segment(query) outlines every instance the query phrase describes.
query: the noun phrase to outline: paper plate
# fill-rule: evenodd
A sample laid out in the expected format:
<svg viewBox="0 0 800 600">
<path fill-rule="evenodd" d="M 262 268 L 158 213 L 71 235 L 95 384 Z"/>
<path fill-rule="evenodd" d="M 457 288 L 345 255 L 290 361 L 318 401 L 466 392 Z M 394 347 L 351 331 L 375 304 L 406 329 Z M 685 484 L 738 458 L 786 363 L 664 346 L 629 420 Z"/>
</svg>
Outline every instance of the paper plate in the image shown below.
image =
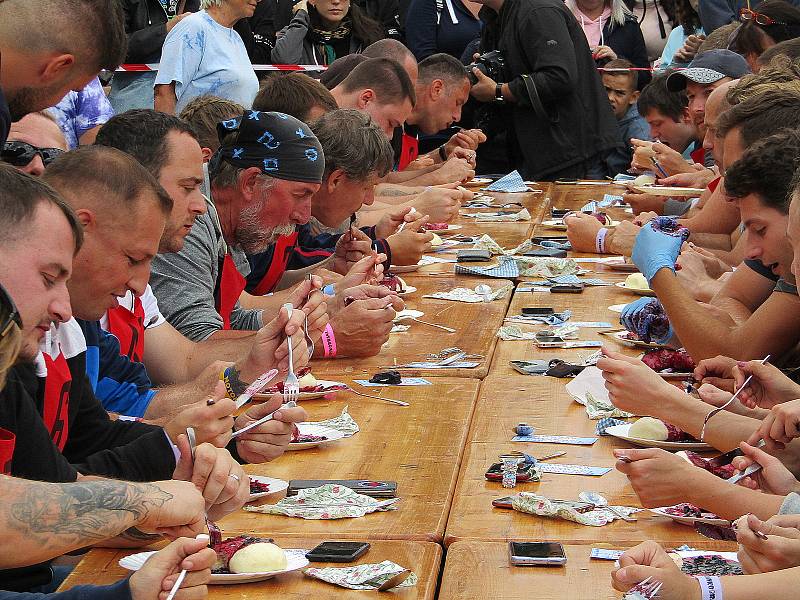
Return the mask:
<svg viewBox="0 0 800 600">
<path fill-rule="evenodd" d="M 666 348 L 670 346 L 661 344 L 645 342 L 641 340 L 630 339 L 624 336 L 632 332 L 623 330 L 611 332 L 605 331 L 600 333 L 611 337 L 622 344 L 630 347 L 639 348 L 655 349 Z"/>
<path fill-rule="evenodd" d="M 348 389 L 346 384 L 339 382 L 323 380 L 317 380 L 317 385 L 324 386 L 322 390 L 311 392 L 300 392 L 298 395 L 298 400 L 308 400 L 321 398 L 334 393 Z M 269 393 L 254 394 L 253 400 L 262 402 L 267 401 L 272 394 L 281 392 L 273 392 Z"/>
<path fill-rule="evenodd" d="M 494 180 L 490 178 L 480 177 L 476 177 L 461 185 L 470 187 L 491 184 Z"/>
<path fill-rule="evenodd" d="M 401 322 L 410 319 L 423 317 L 425 313 L 421 311 L 412 309 L 404 309 L 404 310 L 397 312 L 394 319 L 394 322 Z"/>
<path fill-rule="evenodd" d="M 250 502 L 270 495 L 284 491 L 288 488 L 288 482 L 280 479 L 265 476 L 249 475 L 250 480 L 269 485 L 269 490 L 264 492 L 251 493 L 248 500 Z"/>
<path fill-rule="evenodd" d="M 606 267 L 614 271 L 623 272 L 638 272 L 639 270 L 637 266 L 633 263 L 628 262 L 624 261 L 609 261 L 603 263 Z"/>
<path fill-rule="evenodd" d="M 287 568 L 280 571 L 253 573 L 237 573 L 211 574 L 210 583 L 218 585 L 248 583 L 263 581 L 281 574 L 299 570 L 307 566 L 309 562 L 305 555 L 308 550 L 300 549 L 284 549 L 287 556 Z M 118 564 L 127 570 L 138 571 L 144 564 L 149 557 L 157 553 L 151 551 L 131 555 L 121 558 Z"/>
<path fill-rule="evenodd" d="M 658 186 L 647 186 L 644 185 L 640 186 L 629 186 L 638 192 L 654 195 L 677 197 L 699 197 L 706 189 L 682 187 Z"/>
<path fill-rule="evenodd" d="M 655 297 L 656 293 L 652 289 L 648 288 L 636 288 L 628 287 L 625 282 L 618 282 L 614 285 L 617 287 L 636 294 L 644 296 L 650 296 Z"/>
<path fill-rule="evenodd" d="M 550 229 L 561 231 L 566 231 L 567 227 L 566 226 L 561 219 L 555 219 L 551 220 L 542 220 L 541 225 Z"/>
<path fill-rule="evenodd" d="M 291 451 L 296 450 L 303 450 L 315 447 L 332 442 L 336 441 L 345 437 L 343 432 L 313 423 L 299 423 L 297 427 L 301 435 L 309 435 L 324 436 L 328 439 L 317 441 L 298 443 L 289 443 L 286 449 Z"/>
<path fill-rule="evenodd" d="M 390 270 L 394 273 L 404 273 L 416 271 L 421 267 L 418 263 L 413 265 L 392 265 Z"/>
<path fill-rule="evenodd" d="M 647 510 L 653 513 L 670 518 L 679 523 L 686 525 L 693 526 L 700 523 L 704 524 L 722 526 L 729 526 L 729 521 L 718 517 L 714 515 L 717 518 L 705 517 L 700 517 L 682 516 L 670 514 L 666 511 L 681 505 L 673 505 L 675 506 L 652 508 Z M 713 552 L 701 552 L 697 554 L 713 554 Z M 707 513 L 710 515 L 714 513 Z"/>
<path fill-rule="evenodd" d="M 446 233 L 452 231 L 456 231 L 462 229 L 463 227 L 462 225 L 448 224 L 447 228 L 443 229 L 429 230 L 433 233 Z"/>
<path fill-rule="evenodd" d="M 621 314 L 624 308 L 628 304 L 616 304 L 608 307 L 608 310 Z"/>
<path fill-rule="evenodd" d="M 404 290 L 401 292 L 397 292 L 398 295 L 402 297 L 416 292 L 417 288 L 413 286 L 406 285 L 405 287 L 404 285 Z"/>
<path fill-rule="evenodd" d="M 658 448 L 670 450 L 707 450 L 712 448 L 708 444 L 701 442 L 674 442 L 651 440 L 640 438 L 630 437 L 628 433 L 632 424 L 624 424 L 609 427 L 605 430 L 608 434 L 631 443 L 638 446 L 650 448 Z"/>
</svg>

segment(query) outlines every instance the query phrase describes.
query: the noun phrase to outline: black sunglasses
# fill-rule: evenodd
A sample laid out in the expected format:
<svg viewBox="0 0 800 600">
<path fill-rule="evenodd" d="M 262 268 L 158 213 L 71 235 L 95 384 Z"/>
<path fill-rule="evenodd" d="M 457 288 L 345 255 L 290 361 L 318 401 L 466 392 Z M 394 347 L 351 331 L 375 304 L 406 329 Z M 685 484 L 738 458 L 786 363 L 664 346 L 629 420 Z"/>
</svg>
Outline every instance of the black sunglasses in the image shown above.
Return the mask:
<svg viewBox="0 0 800 600">
<path fill-rule="evenodd" d="M 15 323 L 21 330 L 22 324 L 20 315 L 11 297 L 3 286 L 0 284 L 0 315 L 4 315 L 0 321 L 0 338 L 4 337 Z"/>
<path fill-rule="evenodd" d="M 21 167 L 27 165 L 34 159 L 37 154 L 41 157 L 43 163 L 46 167 L 65 151 L 58 148 L 39 148 L 25 142 L 17 141 L 10 141 L 5 143 L 0 154 L 0 160 L 17 167 Z"/>
</svg>

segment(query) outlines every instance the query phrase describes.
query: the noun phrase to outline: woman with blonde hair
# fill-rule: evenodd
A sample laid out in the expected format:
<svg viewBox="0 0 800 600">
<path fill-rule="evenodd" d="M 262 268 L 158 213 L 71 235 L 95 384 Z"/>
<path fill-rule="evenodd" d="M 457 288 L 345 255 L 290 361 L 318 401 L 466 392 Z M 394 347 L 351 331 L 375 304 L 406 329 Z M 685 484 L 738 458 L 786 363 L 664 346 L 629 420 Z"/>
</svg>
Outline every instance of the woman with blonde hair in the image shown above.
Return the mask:
<svg viewBox="0 0 800 600">
<path fill-rule="evenodd" d="M 21 343 L 21 320 L 16 307 L 10 296 L 2 285 L 0 285 L 0 391 L 5 385 L 7 371 L 14 365 Z"/>
<path fill-rule="evenodd" d="M 566 5 L 575 17 L 584 32 L 595 60 L 600 67 L 612 59 L 623 58 L 628 60 L 638 69 L 642 69 L 638 74 L 638 88 L 642 89 L 651 79 L 650 68 L 644 37 L 634 14 L 628 9 L 623 0 L 566 0 Z"/>
</svg>

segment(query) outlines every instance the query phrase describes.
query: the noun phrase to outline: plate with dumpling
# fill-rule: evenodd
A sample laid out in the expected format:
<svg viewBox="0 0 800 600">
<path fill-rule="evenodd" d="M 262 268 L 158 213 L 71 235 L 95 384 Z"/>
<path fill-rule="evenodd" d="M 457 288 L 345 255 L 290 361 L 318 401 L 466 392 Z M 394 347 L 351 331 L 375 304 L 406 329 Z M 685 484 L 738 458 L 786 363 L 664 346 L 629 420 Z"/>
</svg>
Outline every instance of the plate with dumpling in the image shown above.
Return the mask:
<svg viewBox="0 0 800 600">
<path fill-rule="evenodd" d="M 333 393 L 349 389 L 346 384 L 339 382 L 316 379 L 310 371 L 310 368 L 306 367 L 297 371 L 300 389 L 298 400 L 307 400 L 321 398 Z M 282 394 L 284 390 L 284 382 L 277 382 L 276 384 L 253 396 L 253 402 L 265 402 L 272 394 Z"/>
<path fill-rule="evenodd" d="M 249 502 L 286 490 L 288 487 L 288 482 L 284 480 L 265 476 L 249 475 L 250 483 L 250 495 L 248 501 Z"/>
<path fill-rule="evenodd" d="M 248 536 L 238 536 L 224 540 L 213 547 L 217 554 L 217 561 L 212 569 L 210 584 L 238 584 L 263 581 L 284 573 L 298 570 L 307 566 L 309 562 L 305 555 L 308 550 L 298 549 L 283 549 L 274 544 L 271 539 Z M 123 568 L 137 572 L 155 552 L 142 552 L 121 558 L 118 564 Z"/>
<path fill-rule="evenodd" d="M 643 296 L 656 296 L 655 292 L 649 288 L 649 284 L 643 274 L 639 273 L 634 273 L 629 275 L 624 282 L 619 282 L 615 284 L 618 287 Z"/>
<path fill-rule="evenodd" d="M 306 422 L 297 424 L 286 450 L 302 450 L 311 448 L 339 440 L 345 437 L 344 433 L 335 429 L 314 423 Z"/>
<path fill-rule="evenodd" d="M 657 448 L 672 450 L 709 450 L 711 446 L 695 439 L 675 426 L 658 419 L 650 417 L 644 417 L 631 424 L 617 425 L 606 428 L 605 433 L 629 442 L 637 446 Z"/>
</svg>

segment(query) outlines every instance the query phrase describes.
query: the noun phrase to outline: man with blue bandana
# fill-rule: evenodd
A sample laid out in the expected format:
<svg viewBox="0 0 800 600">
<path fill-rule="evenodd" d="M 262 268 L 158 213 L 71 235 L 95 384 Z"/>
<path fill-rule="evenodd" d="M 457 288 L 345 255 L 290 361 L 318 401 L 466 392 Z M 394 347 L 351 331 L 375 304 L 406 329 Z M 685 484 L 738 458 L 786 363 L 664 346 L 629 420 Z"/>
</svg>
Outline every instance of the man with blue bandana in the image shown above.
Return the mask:
<svg viewBox="0 0 800 600">
<path fill-rule="evenodd" d="M 272 112 L 246 111 L 242 116 L 219 123 L 218 128 L 222 144 L 209 163 L 210 196 L 207 213 L 196 220 L 180 252 L 159 254 L 153 261 L 151 285 L 162 311 L 169 322 L 185 336 L 195 341 L 236 337 L 260 328 L 265 321 L 260 310 L 248 310 L 240 307 L 239 300 L 249 268 L 245 253 L 254 253 L 265 249 L 281 235 L 293 233 L 295 226 L 306 223 L 310 216 L 311 198 L 320 186 L 325 167 L 322 149 L 316 137 L 304 123 L 288 115 Z"/>
</svg>

